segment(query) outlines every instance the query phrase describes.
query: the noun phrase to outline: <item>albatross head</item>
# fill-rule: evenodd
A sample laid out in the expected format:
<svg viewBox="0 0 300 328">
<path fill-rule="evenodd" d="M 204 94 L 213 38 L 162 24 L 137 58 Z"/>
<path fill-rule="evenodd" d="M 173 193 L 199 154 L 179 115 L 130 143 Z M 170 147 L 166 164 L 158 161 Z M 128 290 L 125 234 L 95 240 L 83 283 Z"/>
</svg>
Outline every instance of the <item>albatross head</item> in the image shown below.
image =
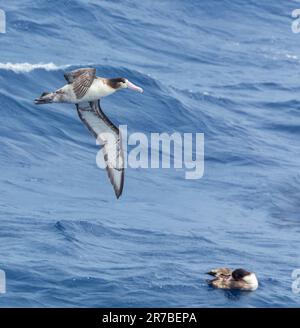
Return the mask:
<svg viewBox="0 0 300 328">
<path fill-rule="evenodd" d="M 141 87 L 137 86 L 125 78 L 111 78 L 113 79 L 109 79 L 108 82 L 109 86 L 114 89 L 117 90 L 128 88 L 135 91 L 142 93 L 143 93 L 143 89 Z"/>
</svg>

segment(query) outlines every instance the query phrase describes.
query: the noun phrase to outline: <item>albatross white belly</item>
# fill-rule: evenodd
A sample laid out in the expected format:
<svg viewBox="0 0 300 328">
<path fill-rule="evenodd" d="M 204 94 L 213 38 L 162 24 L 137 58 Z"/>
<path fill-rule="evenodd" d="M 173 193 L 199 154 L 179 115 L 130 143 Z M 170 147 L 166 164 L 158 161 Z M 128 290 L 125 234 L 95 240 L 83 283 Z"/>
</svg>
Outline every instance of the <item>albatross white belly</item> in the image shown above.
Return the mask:
<svg viewBox="0 0 300 328">
<path fill-rule="evenodd" d="M 95 79 L 94 81 L 83 98 L 76 102 L 80 103 L 83 102 L 88 102 L 95 101 L 101 98 L 109 95 L 117 91 L 106 84 L 100 79 Z"/>
<path fill-rule="evenodd" d="M 90 87 L 82 98 L 78 99 L 74 91 L 73 86 L 72 84 L 68 84 L 61 88 L 61 89 L 57 91 L 63 93 L 61 101 L 64 102 L 72 103 L 76 104 L 77 103 L 90 102 L 98 100 L 103 97 L 107 96 L 115 92 L 117 90 L 115 90 L 106 84 L 100 79 L 95 79 Z"/>
</svg>

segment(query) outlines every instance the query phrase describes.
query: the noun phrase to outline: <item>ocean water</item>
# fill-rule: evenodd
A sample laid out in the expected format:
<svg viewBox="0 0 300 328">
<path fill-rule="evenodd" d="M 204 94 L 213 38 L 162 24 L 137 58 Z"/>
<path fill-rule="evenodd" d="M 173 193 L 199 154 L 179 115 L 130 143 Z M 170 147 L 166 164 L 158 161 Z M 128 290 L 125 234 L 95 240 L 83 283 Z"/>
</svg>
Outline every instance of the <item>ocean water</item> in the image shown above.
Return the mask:
<svg viewBox="0 0 300 328">
<path fill-rule="evenodd" d="M 0 106 L 1 119 L 0 136 L 0 269 L 6 272 L 6 294 L 0 294 L 0 307 L 188 307 L 299 307 L 300 295 L 292 292 L 292 271 L 300 267 L 299 237 L 300 171 L 300 34 L 291 33 L 292 11 L 300 6 L 298 1 L 240 0 L 166 0 L 160 1 L 34 0 L 0 1 L 0 8 L 5 10 L 7 18 L 7 34 L 0 34 Z M 108 77 L 125 76 L 145 89 L 144 95 L 123 91 L 103 100 L 102 108 L 116 124 L 127 124 L 130 132 L 202 132 L 205 136 L 205 169 L 203 179 L 185 181 L 183 170 L 168 169 L 127 169 L 123 196 L 117 201 L 105 172 L 97 168 L 95 160 L 98 148 L 71 105 L 56 105 L 35 106 L 32 101 L 43 91 L 56 89 L 64 84 L 63 71 L 90 65 L 97 68 L 98 75 Z M 259 289 L 251 293 L 232 293 L 207 287 L 205 271 L 218 266 L 242 267 L 256 272 L 260 283 Z"/>
</svg>

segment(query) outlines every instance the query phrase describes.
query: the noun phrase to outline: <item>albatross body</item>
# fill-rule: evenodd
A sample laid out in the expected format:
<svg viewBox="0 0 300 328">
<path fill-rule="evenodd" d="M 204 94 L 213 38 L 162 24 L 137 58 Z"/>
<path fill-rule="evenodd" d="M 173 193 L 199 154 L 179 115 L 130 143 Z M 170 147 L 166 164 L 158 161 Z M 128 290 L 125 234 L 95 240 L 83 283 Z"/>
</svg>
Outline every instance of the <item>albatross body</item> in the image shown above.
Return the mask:
<svg viewBox="0 0 300 328">
<path fill-rule="evenodd" d="M 53 102 L 63 102 L 76 104 L 79 103 L 95 101 L 104 97 L 112 94 L 118 90 L 113 88 L 107 84 L 108 80 L 102 78 L 96 77 L 89 88 L 87 89 L 86 93 L 82 98 L 78 97 L 74 90 L 73 83 L 68 84 L 56 91 L 56 97 L 53 98 Z"/>
<path fill-rule="evenodd" d="M 117 199 L 122 193 L 124 182 L 124 157 L 121 136 L 119 129 L 111 122 L 101 109 L 100 104 L 100 99 L 112 94 L 118 90 L 128 88 L 141 93 L 144 90 L 124 78 L 114 78 L 110 79 L 97 77 L 95 68 L 83 68 L 64 74 L 68 84 L 53 92 L 49 93 L 44 92 L 39 98 L 35 99 L 35 104 L 62 103 L 68 103 L 75 104 L 79 116 L 81 120 L 103 147 L 103 154 L 109 178 L 113 186 Z"/>
</svg>

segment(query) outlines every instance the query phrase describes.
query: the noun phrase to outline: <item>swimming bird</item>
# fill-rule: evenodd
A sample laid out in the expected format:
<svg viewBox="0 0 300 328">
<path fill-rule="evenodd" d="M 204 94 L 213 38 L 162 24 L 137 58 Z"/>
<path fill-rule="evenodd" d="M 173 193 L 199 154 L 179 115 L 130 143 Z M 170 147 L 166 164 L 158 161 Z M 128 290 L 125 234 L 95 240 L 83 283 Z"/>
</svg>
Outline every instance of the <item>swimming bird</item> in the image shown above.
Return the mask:
<svg viewBox="0 0 300 328">
<path fill-rule="evenodd" d="M 212 270 L 207 273 L 215 277 L 213 280 L 208 280 L 208 284 L 216 288 L 225 289 L 236 289 L 248 291 L 255 291 L 258 287 L 258 281 L 255 273 L 247 271 L 241 268 L 233 270 L 226 268 L 220 268 Z"/>
<path fill-rule="evenodd" d="M 110 95 L 119 90 L 128 88 L 138 92 L 142 93 L 143 89 L 135 85 L 126 78 L 108 78 L 96 77 L 96 68 L 81 68 L 64 74 L 67 84 L 61 88 L 53 92 L 44 92 L 39 98 L 35 99 L 35 104 L 62 103 L 70 103 L 75 104 L 80 119 L 87 127 L 97 140 L 103 147 L 104 158 L 108 175 L 115 192 L 117 199 L 122 193 L 124 182 L 124 157 L 122 145 L 121 134 L 119 130 L 109 119 L 104 113 L 100 106 L 100 100 L 104 97 Z"/>
</svg>

